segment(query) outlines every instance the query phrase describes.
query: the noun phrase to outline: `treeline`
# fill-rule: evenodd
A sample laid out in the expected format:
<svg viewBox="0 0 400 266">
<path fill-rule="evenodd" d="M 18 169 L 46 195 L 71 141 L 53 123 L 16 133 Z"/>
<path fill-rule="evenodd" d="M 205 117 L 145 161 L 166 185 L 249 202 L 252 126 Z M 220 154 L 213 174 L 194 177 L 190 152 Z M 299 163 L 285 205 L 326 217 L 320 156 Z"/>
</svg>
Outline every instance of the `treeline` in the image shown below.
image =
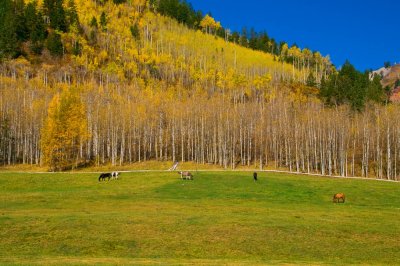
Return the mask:
<svg viewBox="0 0 400 266">
<path fill-rule="evenodd" d="M 292 75 L 292 81 L 296 81 L 300 78 L 296 76 L 295 69 L 301 71 L 301 82 L 320 87 L 322 79 L 327 79 L 327 76 L 334 72 L 334 67 L 331 62 L 329 56 L 323 56 L 317 51 L 313 51 L 307 48 L 301 49 L 295 43 L 291 46 L 283 41 L 278 42 L 273 38 L 270 37 L 266 31 L 260 32 L 256 32 L 253 27 L 249 30 L 243 28 L 241 32 L 236 31 L 232 31 L 223 27 L 220 22 L 214 20 L 210 14 L 203 15 L 201 11 L 194 10 L 191 4 L 184 0 L 150 0 L 149 4 L 152 11 L 172 18 L 194 30 L 201 30 L 206 33 L 221 37 L 228 42 L 234 43 L 243 47 L 252 49 L 257 51 L 261 51 L 273 55 L 274 60 L 287 63 L 292 64 L 293 68 Z"/>
<path fill-rule="evenodd" d="M 374 75 L 371 80 L 369 72 L 362 73 L 356 70 L 352 64 L 347 60 L 340 70 L 329 75 L 327 79 L 323 79 L 320 86 L 320 92 L 319 94 L 322 100 L 329 106 L 336 106 L 347 104 L 354 110 L 362 111 L 364 108 L 366 103 L 372 101 L 379 104 L 387 103 L 389 97 L 380 82 L 380 76 Z"/>
<path fill-rule="evenodd" d="M 245 28 L 240 32 L 236 31 L 231 31 L 221 26 L 215 32 L 216 35 L 226 40 L 240 45 L 249 48 L 270 53 L 279 56 L 281 49 L 285 42 L 279 42 L 269 36 L 266 31 L 258 33 L 252 28 L 250 31 Z M 195 11 L 191 4 L 184 0 L 150 0 L 150 5 L 154 11 L 158 12 L 163 15 L 171 17 L 193 29 L 202 29 L 201 22 L 209 16 L 211 17 L 210 13 L 205 15 L 200 11 Z"/>
<path fill-rule="evenodd" d="M 224 168 L 253 167 L 260 169 L 287 169 L 294 172 L 315 173 L 330 175 L 374 177 L 396 180 L 400 175 L 400 125 L 392 122 L 400 119 L 398 106 L 381 106 L 372 104 L 362 113 L 353 113 L 349 107 L 327 108 L 314 97 L 296 97 L 296 87 L 288 86 L 265 87 L 243 100 L 235 100 L 235 92 L 209 94 L 201 91 L 188 97 L 182 97 L 184 90 L 149 91 L 133 84 L 129 85 L 85 83 L 72 85 L 56 83 L 65 89 L 54 95 L 53 89 L 46 86 L 40 78 L 25 82 L 20 79 L 3 77 L 0 81 L 2 85 L 2 99 L 8 99 L 0 101 L 1 116 L 0 161 L 4 164 L 37 164 L 45 163 L 53 170 L 63 170 L 81 166 L 106 164 L 119 165 L 150 160 L 191 161 L 201 164 L 217 164 Z"/>
<path fill-rule="evenodd" d="M 39 56 L 46 47 L 53 56 L 60 56 L 63 52 L 63 45 L 61 41 L 61 34 L 69 31 L 72 27 L 79 28 L 79 20 L 75 4 L 73 0 L 69 0 L 65 7 L 62 0 L 44 0 L 40 7 L 36 1 L 32 1 L 26 4 L 24 0 L 0 0 L 0 59 L 16 58 L 21 55 L 26 56 L 28 52 Z"/>
</svg>

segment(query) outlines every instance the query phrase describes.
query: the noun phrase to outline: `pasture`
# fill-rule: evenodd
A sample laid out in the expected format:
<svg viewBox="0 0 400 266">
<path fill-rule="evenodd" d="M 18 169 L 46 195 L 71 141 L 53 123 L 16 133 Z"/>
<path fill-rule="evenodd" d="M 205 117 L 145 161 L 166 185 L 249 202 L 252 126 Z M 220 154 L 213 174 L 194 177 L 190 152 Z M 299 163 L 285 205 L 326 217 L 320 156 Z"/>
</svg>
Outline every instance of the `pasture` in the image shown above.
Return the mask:
<svg viewBox="0 0 400 266">
<path fill-rule="evenodd" d="M 252 265 L 275 264 L 333 265 L 360 264 L 400 265 L 400 183 L 317 177 L 259 172 L 257 182 L 253 181 L 252 172 L 210 172 L 194 172 L 194 180 L 181 180 L 177 172 L 156 172 L 122 173 L 119 180 L 98 182 L 98 174 L 80 173 L 39 174 L 23 173 L 0 173 L 0 265 L 34 264 L 38 265 L 83 264 L 110 265 L 189 265 L 193 264 L 210 265 Z M 342 204 L 332 204 L 333 193 L 346 193 L 346 202 Z"/>
</svg>

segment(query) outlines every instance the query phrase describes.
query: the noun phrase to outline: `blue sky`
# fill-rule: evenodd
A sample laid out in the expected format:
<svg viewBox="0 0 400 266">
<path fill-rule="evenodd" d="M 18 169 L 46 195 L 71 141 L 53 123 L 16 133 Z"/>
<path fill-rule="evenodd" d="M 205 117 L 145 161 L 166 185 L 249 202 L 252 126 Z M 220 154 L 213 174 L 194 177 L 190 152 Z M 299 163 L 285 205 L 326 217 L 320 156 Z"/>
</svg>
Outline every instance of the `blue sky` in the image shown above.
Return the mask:
<svg viewBox="0 0 400 266">
<path fill-rule="evenodd" d="M 244 26 L 249 29 L 253 27 L 258 31 L 266 30 L 269 35 L 279 41 L 283 40 L 291 44 L 295 43 L 302 48 L 307 47 L 313 50 L 318 50 L 324 55 L 329 54 L 334 64 L 339 67 L 348 59 L 358 69 L 362 71 L 370 68 L 376 69 L 382 66 L 385 61 L 396 62 L 400 63 L 400 0 L 373 1 L 369 0 L 242 0 L 187 0 L 196 10 L 200 10 L 204 13 L 211 12 L 213 17 L 222 23 L 225 28 L 241 31 Z"/>
</svg>

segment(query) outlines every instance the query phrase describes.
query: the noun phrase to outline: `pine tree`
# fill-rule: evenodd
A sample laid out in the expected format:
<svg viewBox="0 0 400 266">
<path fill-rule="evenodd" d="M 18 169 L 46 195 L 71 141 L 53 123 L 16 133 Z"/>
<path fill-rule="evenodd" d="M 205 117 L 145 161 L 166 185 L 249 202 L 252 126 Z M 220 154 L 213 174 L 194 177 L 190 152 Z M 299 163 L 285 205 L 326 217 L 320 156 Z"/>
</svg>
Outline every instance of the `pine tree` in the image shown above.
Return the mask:
<svg viewBox="0 0 400 266">
<path fill-rule="evenodd" d="M 62 56 L 63 54 L 63 45 L 61 39 L 61 35 L 56 32 L 51 32 L 47 40 L 46 45 L 47 49 L 50 51 L 51 55 L 56 56 Z"/>
<path fill-rule="evenodd" d="M 130 27 L 130 30 L 133 37 L 137 40 L 141 39 L 140 38 L 140 33 L 139 28 L 136 22 L 134 25 Z"/>
<path fill-rule="evenodd" d="M 0 59 L 8 58 L 12 58 L 17 56 L 19 52 L 19 43 L 17 33 L 17 22 L 14 10 L 13 2 L 10 0 L 0 0 Z"/>
<path fill-rule="evenodd" d="M 27 27 L 30 33 L 34 28 L 37 21 L 37 2 L 31 2 L 27 4 L 24 12 L 25 22 Z"/>
<path fill-rule="evenodd" d="M 30 34 L 31 46 L 32 51 L 37 54 L 39 54 L 42 52 L 47 35 L 48 35 L 46 29 L 44 22 L 42 18 L 42 13 L 38 12 L 36 18 L 36 22 Z"/>
<path fill-rule="evenodd" d="M 50 24 L 51 28 L 64 32 L 67 32 L 68 28 L 65 11 L 63 5 L 63 0 L 44 0 L 43 4 L 44 8 L 45 15 L 47 15 L 48 16 L 50 20 Z"/>
<path fill-rule="evenodd" d="M 66 19 L 67 23 L 71 28 L 71 26 L 78 27 L 80 23 L 74 0 L 69 0 L 68 3 L 68 7 L 66 11 Z"/>
<path fill-rule="evenodd" d="M 16 18 L 16 30 L 17 38 L 20 42 L 24 42 L 28 40 L 29 38 L 29 30 L 27 26 L 25 14 L 25 5 L 24 0 L 15 0 L 13 3 L 15 16 Z"/>
<path fill-rule="evenodd" d="M 248 47 L 247 31 L 246 27 L 243 27 L 239 42 L 240 42 L 240 45 L 244 47 Z"/>
<path fill-rule="evenodd" d="M 366 96 L 368 100 L 373 101 L 379 103 L 384 103 L 387 97 L 383 87 L 382 86 L 381 82 L 379 77 L 375 75 L 372 81 L 370 81 L 367 87 Z M 369 80 L 369 76 L 366 72 L 365 77 L 365 79 Z"/>
<path fill-rule="evenodd" d="M 40 54 L 44 46 L 44 42 L 47 36 L 45 25 L 43 19 L 43 15 L 37 9 L 37 2 L 31 2 L 26 5 L 25 13 L 26 25 L 29 32 L 30 45 L 30 49 L 36 54 Z"/>
<path fill-rule="evenodd" d="M 105 13 L 104 10 L 101 14 L 100 19 L 100 23 L 102 30 L 103 31 L 107 31 L 107 18 Z"/>
<path fill-rule="evenodd" d="M 97 20 L 95 16 L 93 16 L 90 23 L 90 26 L 97 29 L 98 27 L 98 25 Z"/>
</svg>

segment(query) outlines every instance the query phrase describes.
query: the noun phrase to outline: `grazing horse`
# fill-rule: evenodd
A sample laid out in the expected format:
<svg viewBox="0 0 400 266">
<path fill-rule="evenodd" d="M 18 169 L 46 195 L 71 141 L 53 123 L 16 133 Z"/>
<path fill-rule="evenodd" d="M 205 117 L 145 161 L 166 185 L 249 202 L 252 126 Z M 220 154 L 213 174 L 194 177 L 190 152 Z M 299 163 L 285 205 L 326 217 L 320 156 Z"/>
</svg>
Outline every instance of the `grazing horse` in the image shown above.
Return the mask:
<svg viewBox="0 0 400 266">
<path fill-rule="evenodd" d="M 190 172 L 186 171 L 184 172 L 178 172 L 181 176 L 182 181 L 184 179 L 193 180 L 193 176 Z"/>
<path fill-rule="evenodd" d="M 340 199 L 343 204 L 345 201 L 345 194 L 343 193 L 336 193 L 338 194 L 334 194 L 333 197 L 333 202 L 336 203 L 340 203 Z"/>
<path fill-rule="evenodd" d="M 112 172 L 111 175 L 112 176 L 111 179 L 118 179 L 119 175 L 119 172 Z"/>
<path fill-rule="evenodd" d="M 111 177 L 112 179 L 112 174 L 110 173 L 103 173 L 99 176 L 98 181 L 105 181 L 106 179 L 107 177 L 109 181 Z"/>
</svg>

